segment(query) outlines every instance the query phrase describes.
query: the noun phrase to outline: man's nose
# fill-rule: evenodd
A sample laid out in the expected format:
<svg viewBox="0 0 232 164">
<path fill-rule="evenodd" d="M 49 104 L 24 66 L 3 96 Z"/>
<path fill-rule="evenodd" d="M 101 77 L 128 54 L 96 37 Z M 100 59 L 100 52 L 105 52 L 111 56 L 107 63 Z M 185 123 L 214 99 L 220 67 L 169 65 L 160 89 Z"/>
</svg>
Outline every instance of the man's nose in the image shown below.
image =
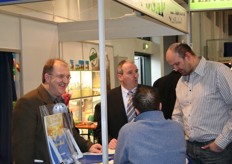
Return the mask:
<svg viewBox="0 0 232 164">
<path fill-rule="evenodd" d="M 62 79 L 64 83 L 68 84 L 70 80 L 69 78 L 65 77 Z"/>
<path fill-rule="evenodd" d="M 134 72 L 134 77 L 138 78 L 139 75 L 137 71 L 135 74 Z"/>
</svg>

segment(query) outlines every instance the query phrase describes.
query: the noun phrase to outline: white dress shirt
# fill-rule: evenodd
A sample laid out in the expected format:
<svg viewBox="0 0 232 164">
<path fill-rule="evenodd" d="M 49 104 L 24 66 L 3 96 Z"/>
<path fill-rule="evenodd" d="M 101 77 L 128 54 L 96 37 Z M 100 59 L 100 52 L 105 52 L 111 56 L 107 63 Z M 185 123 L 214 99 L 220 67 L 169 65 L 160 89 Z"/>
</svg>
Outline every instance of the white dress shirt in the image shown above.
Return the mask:
<svg viewBox="0 0 232 164">
<path fill-rule="evenodd" d="M 181 123 L 184 127 L 186 139 L 191 141 L 195 141 L 202 142 L 211 140 L 215 139 L 216 144 L 222 148 L 225 148 L 232 140 L 232 72 L 228 67 L 221 63 L 211 61 L 207 61 L 203 56 L 199 63 L 194 72 L 193 72 L 188 76 L 182 76 L 178 83 L 176 88 L 176 92 L 177 98 L 172 117 L 172 119 Z"/>
</svg>

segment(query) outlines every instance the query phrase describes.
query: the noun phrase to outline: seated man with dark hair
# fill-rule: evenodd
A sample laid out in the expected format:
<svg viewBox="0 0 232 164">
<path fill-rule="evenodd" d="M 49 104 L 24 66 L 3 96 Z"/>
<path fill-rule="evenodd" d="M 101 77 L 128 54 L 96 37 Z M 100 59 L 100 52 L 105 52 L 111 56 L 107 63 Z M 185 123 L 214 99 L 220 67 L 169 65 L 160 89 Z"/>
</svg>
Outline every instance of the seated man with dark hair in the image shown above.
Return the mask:
<svg viewBox="0 0 232 164">
<path fill-rule="evenodd" d="M 157 90 L 152 87 L 148 86 L 139 86 L 133 98 L 133 104 L 135 108 L 137 115 L 134 121 L 127 124 L 122 127 L 119 133 L 118 141 L 115 154 L 114 159 L 115 164 L 128 163 L 139 164 L 144 163 L 148 164 L 152 163 L 167 164 L 185 164 L 185 159 L 186 145 L 184 137 L 183 128 L 177 123 L 171 120 L 166 120 L 161 110 L 161 105 L 159 96 Z"/>
</svg>

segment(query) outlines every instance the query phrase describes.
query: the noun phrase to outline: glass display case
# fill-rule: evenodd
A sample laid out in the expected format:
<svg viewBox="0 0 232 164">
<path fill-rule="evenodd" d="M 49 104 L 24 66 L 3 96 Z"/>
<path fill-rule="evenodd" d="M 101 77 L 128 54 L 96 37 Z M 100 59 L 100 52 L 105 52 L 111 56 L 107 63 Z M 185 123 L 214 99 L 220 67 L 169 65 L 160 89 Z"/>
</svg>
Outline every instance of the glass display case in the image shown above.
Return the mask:
<svg viewBox="0 0 232 164">
<path fill-rule="evenodd" d="M 95 95 L 100 95 L 100 72 L 98 71 L 93 71 L 92 74 L 92 94 Z"/>
<path fill-rule="evenodd" d="M 92 96 L 92 71 L 81 71 L 81 97 L 85 97 Z"/>
<path fill-rule="evenodd" d="M 89 115 L 93 115 L 94 113 L 95 106 L 100 102 L 101 98 L 101 96 L 94 96 L 92 97 L 76 99 L 71 99 L 69 102 L 69 109 L 72 114 L 73 114 L 73 119 L 76 124 L 80 123 L 81 122 L 87 122 L 88 120 Z"/>
<path fill-rule="evenodd" d="M 70 71 L 70 73 L 71 77 L 70 82 L 67 88 L 67 92 L 71 94 L 71 99 L 78 98 L 82 97 L 81 96 L 81 84 L 80 71 Z"/>
<path fill-rule="evenodd" d="M 83 98 L 82 101 L 82 121 L 85 122 L 89 121 L 88 118 L 90 115 L 93 115 L 93 104 L 92 97 L 87 97 L 89 98 Z"/>
<path fill-rule="evenodd" d="M 71 94 L 71 98 L 69 102 L 69 107 L 70 113 L 71 111 L 73 115 L 73 119 L 76 124 L 80 123 L 87 122 L 89 116 L 94 114 L 94 109 L 96 104 L 100 102 L 101 97 L 100 96 L 100 71 L 94 71 L 86 70 L 88 71 L 82 70 L 78 70 L 76 71 L 70 71 L 71 79 L 69 84 L 67 88 L 67 92 Z"/>
<path fill-rule="evenodd" d="M 80 123 L 82 120 L 82 116 L 81 103 L 81 99 L 73 99 L 69 101 L 69 108 L 70 112 L 73 114 L 73 119 L 75 123 L 76 125 L 76 123 Z"/>
</svg>

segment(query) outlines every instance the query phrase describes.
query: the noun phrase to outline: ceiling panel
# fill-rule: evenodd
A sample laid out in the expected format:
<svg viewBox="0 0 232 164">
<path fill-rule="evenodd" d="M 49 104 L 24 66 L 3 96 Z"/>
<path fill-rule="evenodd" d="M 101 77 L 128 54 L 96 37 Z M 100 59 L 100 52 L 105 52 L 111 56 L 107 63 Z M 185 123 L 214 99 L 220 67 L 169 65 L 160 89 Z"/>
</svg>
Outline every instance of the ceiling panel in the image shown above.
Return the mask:
<svg viewBox="0 0 232 164">
<path fill-rule="evenodd" d="M 105 37 L 107 40 L 114 39 L 130 38 L 141 37 L 162 36 L 183 35 L 184 35 L 184 33 L 170 27 L 152 19 L 145 16 L 126 16 L 116 19 L 106 19 L 105 22 Z M 59 40 L 62 41 L 71 41 L 94 40 L 98 40 L 98 21 L 96 20 L 94 21 L 85 21 L 69 23 L 63 23 L 58 25 L 59 36 Z"/>
</svg>

